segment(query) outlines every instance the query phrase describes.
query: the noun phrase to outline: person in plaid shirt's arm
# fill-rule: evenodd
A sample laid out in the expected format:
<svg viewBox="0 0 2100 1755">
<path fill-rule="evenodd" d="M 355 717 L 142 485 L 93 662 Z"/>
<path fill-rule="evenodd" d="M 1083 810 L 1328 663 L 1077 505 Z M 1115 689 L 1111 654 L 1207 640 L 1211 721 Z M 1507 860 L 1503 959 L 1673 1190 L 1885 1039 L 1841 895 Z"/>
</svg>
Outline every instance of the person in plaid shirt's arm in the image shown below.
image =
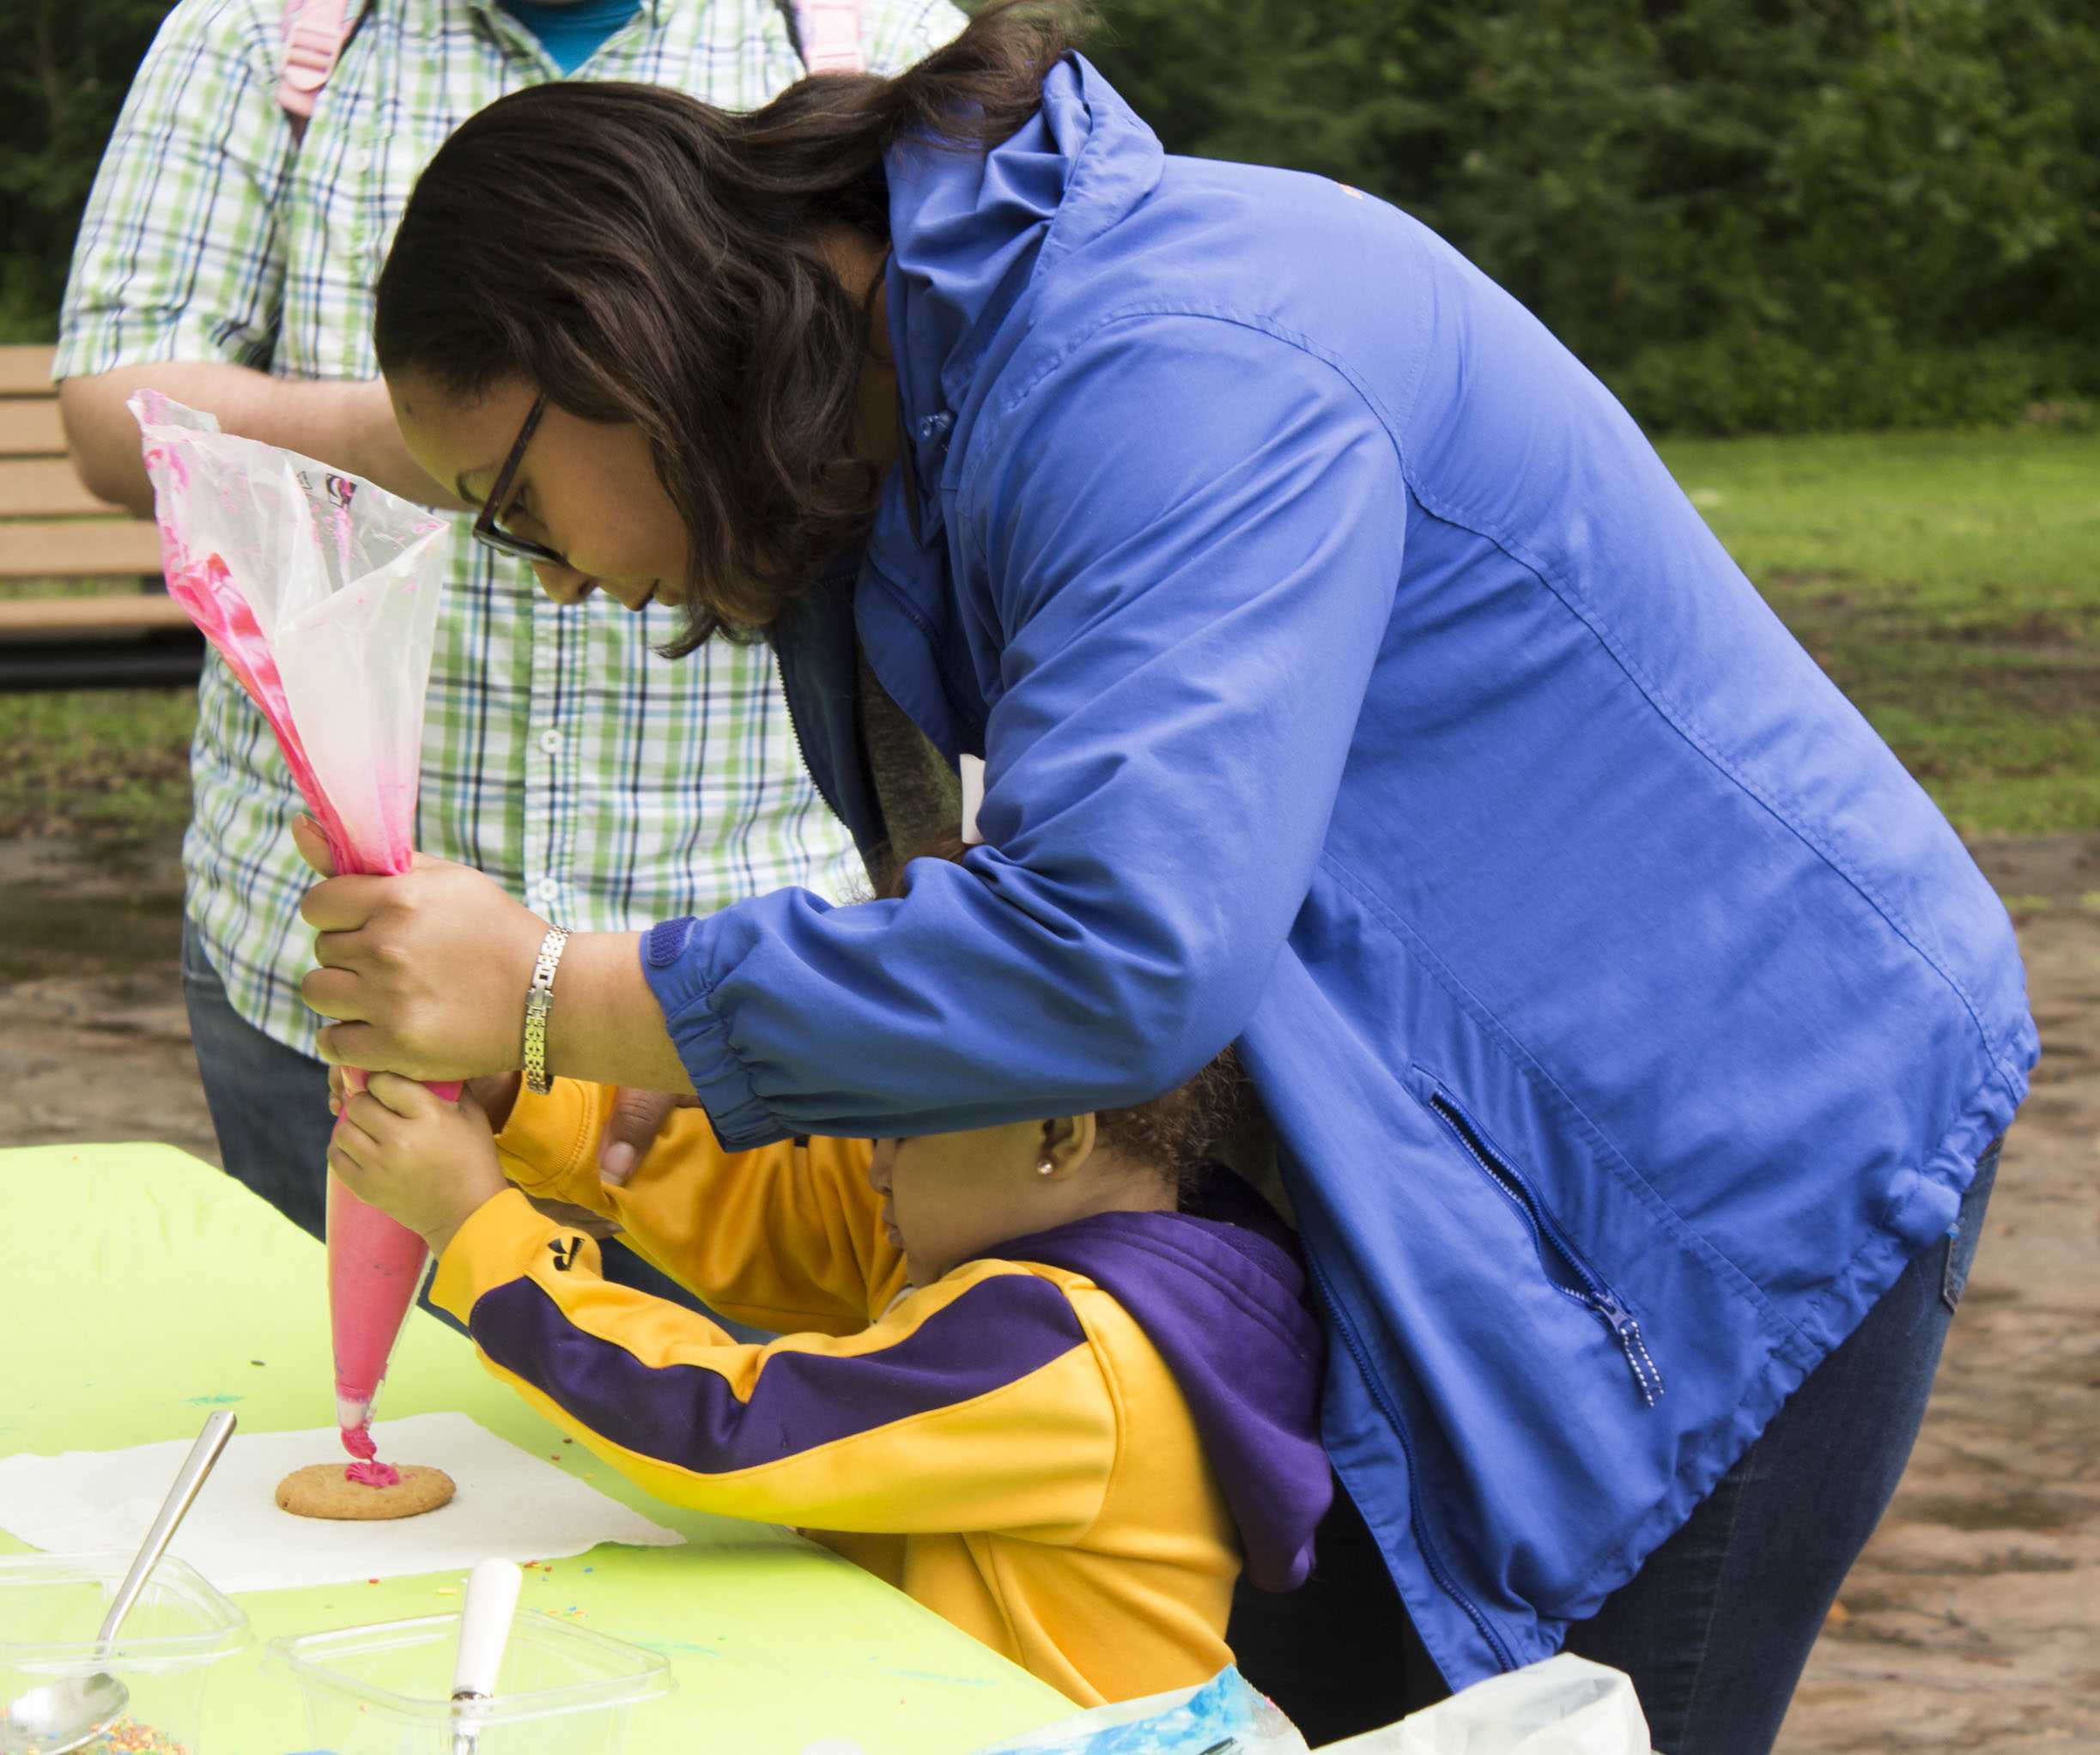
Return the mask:
<svg viewBox="0 0 2100 1755">
<path fill-rule="evenodd" d="M 181 0 L 142 65 L 106 154 L 77 241 L 56 367 L 72 452 L 90 488 L 143 513 L 152 505 L 126 397 L 145 385 L 216 415 L 226 430 L 300 451 L 436 506 L 456 504 L 410 458 L 397 431 L 370 343 L 373 287 L 400 211 L 422 166 L 457 124 L 507 91 L 567 75 L 666 84 L 725 107 L 754 107 L 804 75 L 788 21 L 771 0 L 370 0 L 300 139 L 278 105 L 282 0 Z M 861 880 L 859 858 L 804 775 L 768 651 L 717 645 L 675 666 L 652 653 L 679 631 L 675 610 L 632 617 L 596 597 L 564 608 L 537 592 L 527 566 L 476 547 L 458 519 L 429 695 L 418 834 L 424 850 L 480 867 L 543 914 L 580 929 L 634 929 L 792 884 L 837 894 Z M 322 1232 L 329 1114 L 314 1019 L 298 995 L 312 946 L 297 908 L 309 881 L 288 830 L 301 805 L 264 723 L 215 656 L 206 659 L 191 762 L 196 807 L 185 842 L 185 983 L 200 1067 L 227 1169 L 310 1231 Z M 965 20 L 947 0 L 864 0 L 861 53 L 875 70 L 901 69 L 958 33 Z M 634 1093 L 624 1137 L 609 1137 L 604 1168 L 617 1178 L 653 1136 L 665 1100 Z"/>
</svg>

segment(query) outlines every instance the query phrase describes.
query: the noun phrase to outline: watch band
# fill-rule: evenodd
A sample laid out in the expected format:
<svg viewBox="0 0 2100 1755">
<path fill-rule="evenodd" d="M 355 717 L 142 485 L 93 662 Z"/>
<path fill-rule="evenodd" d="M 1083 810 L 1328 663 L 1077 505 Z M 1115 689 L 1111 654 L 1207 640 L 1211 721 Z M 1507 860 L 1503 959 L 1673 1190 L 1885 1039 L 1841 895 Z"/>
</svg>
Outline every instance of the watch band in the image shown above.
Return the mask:
<svg viewBox="0 0 2100 1755">
<path fill-rule="evenodd" d="M 540 945 L 525 1005 L 523 1060 L 525 1086 L 534 1094 L 545 1095 L 551 1086 L 546 1062 L 546 1022 L 551 1008 L 554 981 L 560 959 L 571 934 L 568 928 L 550 926 Z"/>
</svg>

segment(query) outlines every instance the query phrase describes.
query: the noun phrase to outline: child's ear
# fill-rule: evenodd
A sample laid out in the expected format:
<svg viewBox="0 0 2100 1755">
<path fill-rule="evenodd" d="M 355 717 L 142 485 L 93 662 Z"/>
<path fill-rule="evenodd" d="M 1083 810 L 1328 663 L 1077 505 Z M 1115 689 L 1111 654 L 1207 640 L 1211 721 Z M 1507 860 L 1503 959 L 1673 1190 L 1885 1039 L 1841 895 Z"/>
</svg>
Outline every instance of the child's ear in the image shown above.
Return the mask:
<svg viewBox="0 0 2100 1755">
<path fill-rule="evenodd" d="M 1040 1123 L 1041 1133 L 1035 1169 L 1045 1180 L 1062 1180 L 1072 1175 L 1093 1153 L 1097 1139 L 1096 1117 L 1090 1112 L 1076 1116 L 1054 1119 Z"/>
</svg>

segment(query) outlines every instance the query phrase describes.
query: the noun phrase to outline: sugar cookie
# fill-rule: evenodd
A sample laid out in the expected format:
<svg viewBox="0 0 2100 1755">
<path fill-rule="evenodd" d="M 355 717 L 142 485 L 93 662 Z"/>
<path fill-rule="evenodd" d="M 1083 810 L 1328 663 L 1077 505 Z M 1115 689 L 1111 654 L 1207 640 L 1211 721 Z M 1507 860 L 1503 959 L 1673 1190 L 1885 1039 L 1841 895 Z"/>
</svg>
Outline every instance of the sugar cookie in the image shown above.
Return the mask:
<svg viewBox="0 0 2100 1755">
<path fill-rule="evenodd" d="M 391 1487 L 375 1487 L 347 1479 L 341 1462 L 328 1462 L 303 1467 L 287 1476 L 276 1490 L 276 1502 L 282 1509 L 305 1517 L 356 1521 L 391 1520 L 416 1515 L 438 1509 L 453 1499 L 456 1486 L 449 1476 L 436 1468 L 410 1465 L 400 1467 L 400 1484 Z"/>
</svg>

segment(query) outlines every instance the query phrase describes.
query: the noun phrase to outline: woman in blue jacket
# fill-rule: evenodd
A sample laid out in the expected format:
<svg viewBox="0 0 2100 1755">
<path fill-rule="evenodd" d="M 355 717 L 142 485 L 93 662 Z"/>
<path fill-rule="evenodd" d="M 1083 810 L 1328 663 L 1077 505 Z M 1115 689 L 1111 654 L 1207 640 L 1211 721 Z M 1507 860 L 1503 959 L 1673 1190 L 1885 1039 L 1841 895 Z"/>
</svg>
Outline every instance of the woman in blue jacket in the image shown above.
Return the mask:
<svg viewBox="0 0 2100 1755">
<path fill-rule="evenodd" d="M 381 282 L 378 346 L 410 447 L 482 511 L 484 538 L 533 558 L 552 597 L 683 601 L 692 634 L 768 637 L 811 772 L 871 860 L 955 826 L 956 774 L 981 763 L 980 847 L 894 899 L 839 908 L 792 890 L 633 935 L 576 934 L 554 972 L 545 1060 L 577 1078 L 696 1092 L 731 1149 L 804 1133 L 913 1135 L 1130 1102 L 1177 1083 L 1234 1040 L 1258 1089 L 1332 1339 L 1323 1428 L 1330 1455 L 1435 1667 L 1454 1687 L 1571 1646 L 1631 1671 L 1666 1751 L 1766 1748 L 1826 1607 L 1901 1473 L 2036 1041 L 2007 918 L 1944 819 L 1756 595 L 1614 400 L 1514 301 L 1406 215 L 1320 178 L 1174 157 L 1042 19 L 997 11 L 901 79 L 817 78 L 741 118 L 644 88 L 558 85 L 507 97 L 461 129 L 424 174 Z M 426 1077 L 484 1075 L 523 1063 L 525 993 L 561 899 L 529 912 L 483 876 L 429 861 L 405 878 L 333 880 L 309 897 L 331 1059 Z M 1327 1649 L 1318 1691 L 1397 1713 L 1392 1655 Z"/>
</svg>

